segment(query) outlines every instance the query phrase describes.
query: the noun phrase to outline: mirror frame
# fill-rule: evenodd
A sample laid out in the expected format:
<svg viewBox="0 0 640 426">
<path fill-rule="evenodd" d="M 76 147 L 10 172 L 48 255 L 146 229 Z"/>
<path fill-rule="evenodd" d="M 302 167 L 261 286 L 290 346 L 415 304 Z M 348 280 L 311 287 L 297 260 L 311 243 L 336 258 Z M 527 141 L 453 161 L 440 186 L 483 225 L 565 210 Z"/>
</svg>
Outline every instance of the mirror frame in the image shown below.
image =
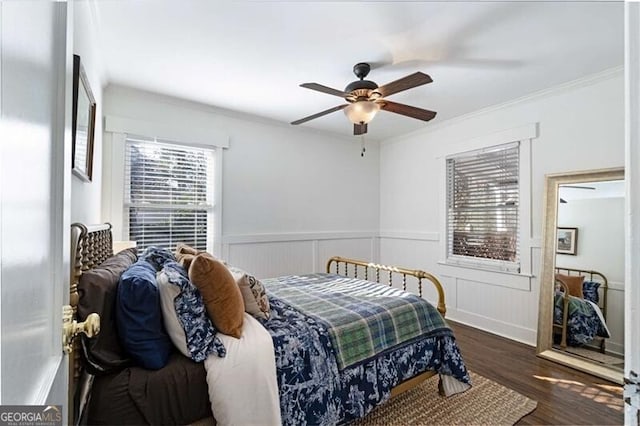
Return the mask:
<svg viewBox="0 0 640 426">
<path fill-rule="evenodd" d="M 558 208 L 558 197 L 560 185 L 613 180 L 624 180 L 624 168 L 612 168 L 606 169 L 579 171 L 545 175 L 545 181 L 542 251 L 542 264 L 539 282 L 540 292 L 537 343 L 537 356 L 607 379 L 616 383 L 623 384 L 623 371 L 619 371 L 584 360 L 563 351 L 553 348 L 553 324 L 554 276 L 556 253 L 556 235 Z"/>
</svg>

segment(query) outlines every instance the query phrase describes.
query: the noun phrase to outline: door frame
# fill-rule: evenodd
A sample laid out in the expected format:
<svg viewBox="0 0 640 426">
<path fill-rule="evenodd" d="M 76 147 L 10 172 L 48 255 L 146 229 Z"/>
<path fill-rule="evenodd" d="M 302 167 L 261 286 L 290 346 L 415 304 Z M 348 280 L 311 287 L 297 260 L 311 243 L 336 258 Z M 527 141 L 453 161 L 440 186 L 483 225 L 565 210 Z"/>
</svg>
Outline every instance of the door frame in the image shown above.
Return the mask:
<svg viewBox="0 0 640 426">
<path fill-rule="evenodd" d="M 640 374 L 640 311 L 640 260 L 636 257 L 640 250 L 640 196 L 638 196 L 640 188 L 640 8 L 640 2 L 625 1 L 625 150 L 626 190 L 625 225 L 626 231 L 625 252 L 626 256 L 625 277 L 625 362 L 624 375 L 628 378 L 632 370 Z M 636 392 L 635 397 L 636 408 L 625 403 L 625 424 L 638 426 L 640 397 Z"/>
</svg>

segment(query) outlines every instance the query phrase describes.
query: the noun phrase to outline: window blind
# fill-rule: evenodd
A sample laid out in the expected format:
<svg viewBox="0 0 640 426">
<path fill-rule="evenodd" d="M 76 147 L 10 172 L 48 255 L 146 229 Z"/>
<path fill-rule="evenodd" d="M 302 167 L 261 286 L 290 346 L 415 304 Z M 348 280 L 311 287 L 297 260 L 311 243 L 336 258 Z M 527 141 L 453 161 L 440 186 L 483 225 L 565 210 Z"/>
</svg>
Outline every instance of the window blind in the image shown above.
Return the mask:
<svg viewBox="0 0 640 426">
<path fill-rule="evenodd" d="M 214 151 L 210 149 L 186 146 L 168 142 L 131 136 L 127 135 L 126 139 L 125 158 L 125 209 L 128 214 L 129 239 L 136 242 L 140 250 L 154 245 L 172 249 L 181 241 L 200 250 L 208 250 L 207 243 L 212 240 L 213 184 Z"/>
<path fill-rule="evenodd" d="M 456 263 L 471 263 L 486 268 L 519 272 L 519 142 L 466 153 L 447 158 L 447 229 L 448 261 Z"/>
</svg>

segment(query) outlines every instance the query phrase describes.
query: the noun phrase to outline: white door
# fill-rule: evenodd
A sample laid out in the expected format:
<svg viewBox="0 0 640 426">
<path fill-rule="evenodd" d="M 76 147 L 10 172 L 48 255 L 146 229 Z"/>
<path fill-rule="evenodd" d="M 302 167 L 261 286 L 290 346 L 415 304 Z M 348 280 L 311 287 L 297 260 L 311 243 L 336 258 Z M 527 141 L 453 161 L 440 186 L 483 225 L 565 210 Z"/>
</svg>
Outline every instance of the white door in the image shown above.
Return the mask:
<svg viewBox="0 0 640 426">
<path fill-rule="evenodd" d="M 640 376 L 640 2 L 625 2 L 625 63 L 626 73 L 625 77 L 627 109 L 626 120 L 626 170 L 627 198 L 625 225 L 627 232 L 626 250 L 625 297 L 625 377 L 640 381 L 640 377 L 633 377 L 632 372 Z M 626 385 L 625 396 L 631 399 L 625 405 L 625 424 L 637 426 L 640 422 L 640 385 Z"/>
<path fill-rule="evenodd" d="M 63 405 L 66 410 L 68 382 L 67 358 L 61 348 L 61 313 L 63 303 L 68 300 L 69 262 L 69 209 L 70 183 L 68 139 L 70 101 L 65 95 L 69 91 L 67 18 L 68 6 L 65 2 L 27 1 L 0 1 L 0 273 L 0 405 Z"/>
</svg>

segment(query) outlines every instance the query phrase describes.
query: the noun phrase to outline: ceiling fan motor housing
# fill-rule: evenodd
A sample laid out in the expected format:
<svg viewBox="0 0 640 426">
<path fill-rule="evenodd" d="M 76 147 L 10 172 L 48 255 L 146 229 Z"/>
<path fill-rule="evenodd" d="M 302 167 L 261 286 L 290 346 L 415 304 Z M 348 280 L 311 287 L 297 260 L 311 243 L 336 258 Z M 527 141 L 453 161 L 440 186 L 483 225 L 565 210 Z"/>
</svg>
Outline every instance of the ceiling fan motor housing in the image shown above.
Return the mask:
<svg viewBox="0 0 640 426">
<path fill-rule="evenodd" d="M 361 97 L 368 96 L 363 94 L 376 89 L 379 87 L 375 82 L 368 80 L 363 80 L 368 74 L 370 70 L 370 65 L 367 63 L 357 63 L 353 68 L 353 73 L 360 79 L 350 83 L 345 87 L 344 92 L 354 95 L 357 97 Z M 363 91 L 359 93 L 352 93 L 355 91 Z"/>
<path fill-rule="evenodd" d="M 375 82 L 367 80 L 357 80 L 350 83 L 345 87 L 344 92 L 350 93 L 356 90 L 364 89 L 369 90 L 374 90 L 378 88 L 378 86 Z"/>
</svg>

